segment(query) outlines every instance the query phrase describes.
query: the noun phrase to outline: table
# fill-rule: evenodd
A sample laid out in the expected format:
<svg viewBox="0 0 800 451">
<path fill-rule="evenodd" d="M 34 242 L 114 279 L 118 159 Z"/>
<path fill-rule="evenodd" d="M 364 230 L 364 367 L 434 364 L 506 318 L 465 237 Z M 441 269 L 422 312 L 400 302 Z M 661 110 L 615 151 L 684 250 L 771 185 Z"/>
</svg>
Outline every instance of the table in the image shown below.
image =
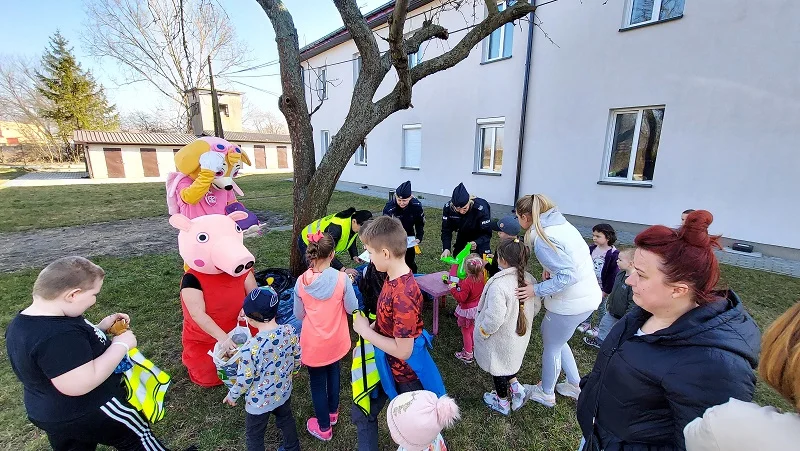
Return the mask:
<svg viewBox="0 0 800 451">
<path fill-rule="evenodd" d="M 430 295 L 433 299 L 433 334 L 438 335 L 440 301 L 443 303 L 445 296 L 450 294 L 449 285 L 442 282 L 442 276 L 450 274 L 446 271 L 438 272 L 424 275 L 415 278 L 418 285 L 421 290 Z"/>
</svg>

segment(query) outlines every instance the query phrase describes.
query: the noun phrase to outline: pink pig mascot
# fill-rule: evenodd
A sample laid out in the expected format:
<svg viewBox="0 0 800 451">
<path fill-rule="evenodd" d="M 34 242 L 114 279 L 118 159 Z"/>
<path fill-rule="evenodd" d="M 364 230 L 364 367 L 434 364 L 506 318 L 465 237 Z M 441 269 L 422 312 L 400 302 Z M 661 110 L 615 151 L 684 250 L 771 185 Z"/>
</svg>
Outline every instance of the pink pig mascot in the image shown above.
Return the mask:
<svg viewBox="0 0 800 451">
<path fill-rule="evenodd" d="M 216 367 L 208 353 L 218 341 L 226 341 L 228 332 L 236 326 L 246 294 L 258 287 L 252 272 L 254 257 L 243 244 L 242 230 L 235 222 L 248 216 L 245 212 L 237 211 L 226 215 L 212 214 L 190 219 L 182 214 L 175 214 L 169 218 L 169 223 L 180 231 L 178 236 L 179 252 L 188 268 L 182 279 L 180 291 L 184 318 L 182 336 L 183 353 L 182 360 L 187 369 L 191 381 L 203 387 L 210 387 L 223 384 L 217 375 Z"/>
</svg>

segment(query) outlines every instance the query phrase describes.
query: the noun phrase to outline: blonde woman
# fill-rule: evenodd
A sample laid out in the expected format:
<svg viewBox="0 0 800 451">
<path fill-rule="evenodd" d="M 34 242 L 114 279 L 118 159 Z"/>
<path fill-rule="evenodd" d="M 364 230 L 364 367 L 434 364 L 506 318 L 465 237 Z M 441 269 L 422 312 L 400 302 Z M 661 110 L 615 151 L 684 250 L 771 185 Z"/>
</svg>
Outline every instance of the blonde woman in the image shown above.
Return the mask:
<svg viewBox="0 0 800 451">
<path fill-rule="evenodd" d="M 543 280 L 536 284 L 529 284 L 517 290 L 518 299 L 528 299 L 536 296 L 543 300 L 546 310 L 541 327 L 543 344 L 542 379 L 539 385 L 525 387 L 528 398 L 548 407 L 554 407 L 556 400 L 554 391 L 577 400 L 580 393 L 580 377 L 575 359 L 568 342 L 579 325 L 588 318 L 599 305 L 602 294 L 595 275 L 593 262 L 586 242 L 576 228 L 569 223 L 559 211 L 555 204 L 544 195 L 536 194 L 520 198 L 516 203 L 516 213 L 520 226 L 527 230 L 525 240 L 544 269 Z M 564 383 L 556 383 L 563 367 L 566 378 Z"/>
<path fill-rule="evenodd" d="M 715 450 L 736 451 L 787 450 L 797 447 L 800 441 L 800 371 L 800 301 L 776 320 L 764 334 L 761 345 L 762 351 L 759 366 L 759 373 L 762 379 L 786 399 L 796 411 L 785 414 L 770 406 L 764 407 L 732 398 L 727 403 L 710 408 L 700 417 L 688 424 L 684 430 L 687 451 L 704 451 Z"/>
</svg>

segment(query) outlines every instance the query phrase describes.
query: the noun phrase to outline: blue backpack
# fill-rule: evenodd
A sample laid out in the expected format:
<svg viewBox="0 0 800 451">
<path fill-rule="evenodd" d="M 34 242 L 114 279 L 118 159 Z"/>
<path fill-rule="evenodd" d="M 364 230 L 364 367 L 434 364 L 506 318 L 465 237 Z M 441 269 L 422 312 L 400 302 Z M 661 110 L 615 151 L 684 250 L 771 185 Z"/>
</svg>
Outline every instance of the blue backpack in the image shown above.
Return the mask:
<svg viewBox="0 0 800 451">
<path fill-rule="evenodd" d="M 414 346 L 411 356 L 405 361 L 417 375 L 424 389 L 433 392 L 439 397 L 443 396 L 446 392 L 442 378 L 438 369 L 430 354 L 429 350 L 432 349 L 432 342 L 433 338 L 427 330 L 423 330 L 421 335 L 414 340 Z M 381 384 L 384 391 L 390 400 L 398 395 L 395 381 L 388 362 L 386 353 L 375 346 L 375 361 L 380 377 Z"/>
</svg>

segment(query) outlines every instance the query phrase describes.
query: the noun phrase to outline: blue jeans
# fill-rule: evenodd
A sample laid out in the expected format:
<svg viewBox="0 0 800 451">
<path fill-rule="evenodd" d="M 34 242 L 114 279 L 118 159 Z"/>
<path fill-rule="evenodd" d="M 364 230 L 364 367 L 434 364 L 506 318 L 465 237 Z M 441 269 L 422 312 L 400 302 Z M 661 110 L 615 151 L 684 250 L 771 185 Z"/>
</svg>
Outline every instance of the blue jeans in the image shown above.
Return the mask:
<svg viewBox="0 0 800 451">
<path fill-rule="evenodd" d="M 322 367 L 308 367 L 310 388 L 315 415 L 321 430 L 325 431 L 330 429 L 330 419 L 329 414 L 338 412 L 340 393 L 340 360 L 333 363 Z"/>
<path fill-rule="evenodd" d="M 599 324 L 598 329 L 598 335 L 597 339 L 602 342 L 606 338 L 610 331 L 613 327 L 619 320 L 611 315 L 610 313 L 606 312 L 602 317 Z"/>
</svg>

